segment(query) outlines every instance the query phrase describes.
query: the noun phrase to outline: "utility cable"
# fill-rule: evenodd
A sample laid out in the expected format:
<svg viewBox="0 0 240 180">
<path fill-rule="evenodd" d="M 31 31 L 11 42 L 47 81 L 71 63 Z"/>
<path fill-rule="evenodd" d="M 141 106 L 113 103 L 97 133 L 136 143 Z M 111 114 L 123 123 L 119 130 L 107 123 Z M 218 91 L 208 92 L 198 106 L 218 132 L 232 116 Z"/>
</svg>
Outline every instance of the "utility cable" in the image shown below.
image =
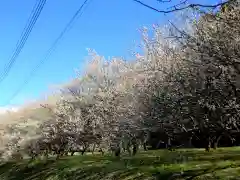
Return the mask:
<svg viewBox="0 0 240 180">
<path fill-rule="evenodd" d="M 21 37 L 16 46 L 16 48 L 10 59 L 10 60 L 6 66 L 5 67 L 3 72 L 0 77 L 0 83 L 7 77 L 12 68 L 16 61 L 24 46 L 32 30 L 40 15 L 46 2 L 46 0 L 38 0 L 35 5 L 33 10 L 31 14 L 33 14 L 32 15 L 31 19 L 30 17 L 22 33 Z"/>
<path fill-rule="evenodd" d="M 13 99 L 20 93 L 24 86 L 25 86 L 29 83 L 31 79 L 35 74 L 36 72 L 45 61 L 46 61 L 56 48 L 58 44 L 63 37 L 71 28 L 74 23 L 83 13 L 84 7 L 86 10 L 87 5 L 89 5 L 90 0 L 85 0 L 83 3 L 75 13 L 67 24 L 63 30 L 59 35 L 55 41 L 54 41 L 52 45 L 48 50 L 46 54 L 43 59 L 40 60 L 37 64 L 32 70 L 30 73 L 30 74 L 25 80 L 13 94 L 9 100 L 8 100 L 6 104 L 9 104 L 11 101 Z"/>
</svg>

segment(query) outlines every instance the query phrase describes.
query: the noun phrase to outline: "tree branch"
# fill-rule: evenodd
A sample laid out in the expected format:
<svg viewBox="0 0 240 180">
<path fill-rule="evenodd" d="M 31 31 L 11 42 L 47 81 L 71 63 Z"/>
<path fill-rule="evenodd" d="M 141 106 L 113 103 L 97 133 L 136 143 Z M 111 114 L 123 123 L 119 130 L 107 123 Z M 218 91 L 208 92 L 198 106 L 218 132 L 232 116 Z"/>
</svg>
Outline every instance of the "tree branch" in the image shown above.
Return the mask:
<svg viewBox="0 0 240 180">
<path fill-rule="evenodd" d="M 167 10 L 160 10 L 151 6 L 147 4 L 142 2 L 143 1 L 137 0 L 132 0 L 140 4 L 141 5 L 146 7 L 150 9 L 159 13 L 169 13 L 177 11 L 179 11 L 190 8 L 202 7 L 205 8 L 212 8 L 214 9 L 220 6 L 227 5 L 225 4 L 229 3 L 229 1 L 223 2 L 216 4 L 212 5 L 196 4 L 191 4 L 183 7 L 177 8 L 177 6 L 176 5 L 171 8 L 173 9 Z"/>
</svg>

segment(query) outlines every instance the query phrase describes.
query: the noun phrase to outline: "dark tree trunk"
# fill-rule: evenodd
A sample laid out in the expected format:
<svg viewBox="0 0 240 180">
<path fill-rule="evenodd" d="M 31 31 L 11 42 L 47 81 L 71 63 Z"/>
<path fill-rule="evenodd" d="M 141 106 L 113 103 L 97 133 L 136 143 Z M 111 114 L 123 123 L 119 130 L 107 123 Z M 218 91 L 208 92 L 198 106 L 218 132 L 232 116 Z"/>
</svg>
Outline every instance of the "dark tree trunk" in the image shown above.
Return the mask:
<svg viewBox="0 0 240 180">
<path fill-rule="evenodd" d="M 100 151 L 102 155 L 104 155 L 104 151 L 100 148 L 99 153 Z"/>
<path fill-rule="evenodd" d="M 210 151 L 211 145 L 211 140 L 209 136 L 206 143 L 206 145 L 205 149 L 208 153 Z"/>
<path fill-rule="evenodd" d="M 95 150 L 96 144 L 93 145 L 92 153 L 93 155 Z"/>
<path fill-rule="evenodd" d="M 73 156 L 75 152 L 73 150 L 71 153 L 71 156 Z"/>
<path fill-rule="evenodd" d="M 48 158 L 49 152 L 47 149 L 44 154 L 45 157 Z"/>
<path fill-rule="evenodd" d="M 171 139 L 172 138 L 168 138 L 167 149 L 171 151 L 174 150 L 172 148 Z"/>
<path fill-rule="evenodd" d="M 65 151 L 61 151 L 60 154 L 61 157 L 63 157 L 65 153 L 63 152 Z"/>
<path fill-rule="evenodd" d="M 58 149 L 56 152 L 57 156 L 56 158 L 57 160 L 61 157 L 59 156 L 62 156 L 61 151 L 61 149 Z"/>
<path fill-rule="evenodd" d="M 132 151 L 133 153 L 132 152 L 133 156 L 136 155 L 138 148 L 138 143 L 136 138 L 134 137 L 132 141 L 132 145 L 133 145 Z"/>
<path fill-rule="evenodd" d="M 58 153 L 56 159 L 57 161 L 60 157 L 60 155 Z"/>
<path fill-rule="evenodd" d="M 232 137 L 230 136 L 232 135 L 227 134 L 223 134 L 219 136 L 214 143 L 214 149 L 217 149 L 219 144 L 219 142 L 223 136 L 227 136 L 231 142 L 231 145 L 233 145 L 233 141 L 234 141 Z"/>
<path fill-rule="evenodd" d="M 217 136 L 217 139 L 215 141 L 213 145 L 213 148 L 216 149 L 218 148 L 218 144 L 222 136 L 221 134 L 218 138 Z"/>
<path fill-rule="evenodd" d="M 137 151 L 137 145 L 135 143 L 133 146 L 133 156 L 136 155 Z"/>
<path fill-rule="evenodd" d="M 130 151 L 131 144 L 129 142 L 127 145 L 127 148 L 126 148 L 128 152 L 129 155 L 131 155 L 131 149 Z"/>
<path fill-rule="evenodd" d="M 118 157 L 119 157 L 121 152 L 119 146 L 115 151 L 115 156 Z"/>
<path fill-rule="evenodd" d="M 147 151 L 147 145 L 145 141 L 143 144 L 144 151 Z"/>
<path fill-rule="evenodd" d="M 193 137 L 190 137 L 188 144 L 188 147 L 191 148 L 192 146 L 192 141 Z"/>
<path fill-rule="evenodd" d="M 160 148 L 160 144 L 164 142 L 161 140 L 159 140 L 156 146 L 156 149 L 159 149 Z M 165 148 L 167 148 L 167 145 L 164 141 Z"/>
<path fill-rule="evenodd" d="M 34 160 L 36 155 L 35 154 L 32 150 L 30 153 L 30 155 L 32 160 Z"/>
<path fill-rule="evenodd" d="M 84 148 L 81 152 L 81 153 L 83 156 L 86 150 Z"/>
</svg>

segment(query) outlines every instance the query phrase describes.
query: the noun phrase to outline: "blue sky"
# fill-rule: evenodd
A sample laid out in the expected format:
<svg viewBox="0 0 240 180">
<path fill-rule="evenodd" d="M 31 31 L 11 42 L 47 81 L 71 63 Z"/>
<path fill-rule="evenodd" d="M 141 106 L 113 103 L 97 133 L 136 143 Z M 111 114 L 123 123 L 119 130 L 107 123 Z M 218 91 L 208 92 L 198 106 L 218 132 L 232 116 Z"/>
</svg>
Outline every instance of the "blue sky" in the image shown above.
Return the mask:
<svg viewBox="0 0 240 180">
<path fill-rule="evenodd" d="M 148 26 L 154 23 L 163 23 L 166 19 L 163 14 L 159 14 L 140 5 L 131 0 L 92 0 L 90 4 L 68 33 L 64 37 L 61 42 L 53 53 L 41 67 L 28 85 L 24 87 L 20 93 L 11 101 L 11 104 L 5 104 L 8 100 L 29 74 L 31 70 L 45 55 L 47 51 L 63 29 L 78 8 L 80 7 L 83 0 L 48 0 L 24 48 L 18 58 L 8 77 L 0 84 L 0 106 L 20 105 L 26 100 L 35 99 L 48 90 L 51 85 L 65 83 L 76 75 L 73 69 L 81 69 L 81 64 L 87 55 L 86 48 L 93 48 L 100 54 L 106 57 L 117 56 L 130 57 L 130 51 L 134 46 L 134 41 L 140 41 L 140 35 L 137 29 L 143 26 Z M 15 0 L 0 1 L 0 71 L 4 70 L 4 65 L 8 62 L 28 18 L 35 3 L 35 0 L 25 0 L 23 1 Z M 156 5 L 156 0 L 145 0 L 148 4 Z M 164 9 L 166 6 L 162 4 L 160 8 Z"/>
</svg>

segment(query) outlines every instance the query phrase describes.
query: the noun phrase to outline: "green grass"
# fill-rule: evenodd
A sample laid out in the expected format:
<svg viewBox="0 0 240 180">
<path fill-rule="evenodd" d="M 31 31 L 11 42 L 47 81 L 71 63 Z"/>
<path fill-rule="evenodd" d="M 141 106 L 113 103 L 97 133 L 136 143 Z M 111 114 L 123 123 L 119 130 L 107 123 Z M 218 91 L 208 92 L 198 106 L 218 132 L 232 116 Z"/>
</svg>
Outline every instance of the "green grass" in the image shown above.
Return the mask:
<svg viewBox="0 0 240 180">
<path fill-rule="evenodd" d="M 19 162 L 10 162 L 0 165 L 0 180 L 102 180 L 106 180 L 110 179 L 117 180 L 131 180 L 135 179 L 140 180 L 157 179 L 161 180 L 174 179 L 206 179 L 210 180 L 223 179 L 240 179 L 240 148 L 225 148 L 210 152 L 199 149 L 178 150 L 174 152 L 170 152 L 165 150 L 141 152 L 134 157 L 125 156 L 118 158 L 108 155 L 104 156 L 98 155 L 88 155 L 82 156 L 64 157 L 57 161 L 53 159 L 31 162 L 31 163 L 26 160 Z"/>
</svg>

